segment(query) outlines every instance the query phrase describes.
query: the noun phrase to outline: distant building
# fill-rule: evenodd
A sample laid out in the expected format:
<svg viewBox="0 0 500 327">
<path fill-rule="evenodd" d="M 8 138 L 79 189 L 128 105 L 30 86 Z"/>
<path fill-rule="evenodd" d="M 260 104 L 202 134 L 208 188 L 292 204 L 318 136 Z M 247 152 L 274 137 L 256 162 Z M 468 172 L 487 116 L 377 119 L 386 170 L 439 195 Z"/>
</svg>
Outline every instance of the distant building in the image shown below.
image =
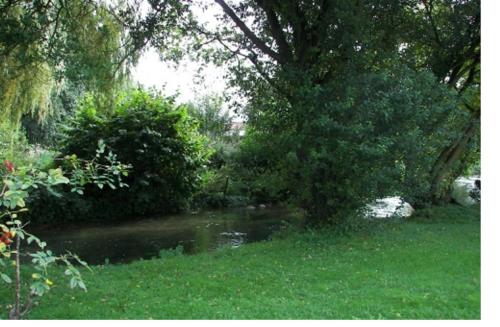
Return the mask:
<svg viewBox="0 0 500 327">
<path fill-rule="evenodd" d="M 234 121 L 231 123 L 231 127 L 229 133 L 231 135 L 245 136 L 245 123 L 240 121 Z"/>
</svg>

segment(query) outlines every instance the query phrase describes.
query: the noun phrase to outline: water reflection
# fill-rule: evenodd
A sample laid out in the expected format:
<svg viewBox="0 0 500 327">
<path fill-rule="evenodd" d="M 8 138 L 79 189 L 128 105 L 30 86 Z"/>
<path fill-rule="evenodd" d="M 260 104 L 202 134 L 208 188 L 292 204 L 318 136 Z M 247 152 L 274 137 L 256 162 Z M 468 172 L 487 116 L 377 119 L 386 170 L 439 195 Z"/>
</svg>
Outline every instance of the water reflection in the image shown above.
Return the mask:
<svg viewBox="0 0 500 327">
<path fill-rule="evenodd" d="M 245 243 L 268 239 L 271 233 L 279 229 L 284 221 L 289 222 L 294 221 L 290 212 L 279 208 L 269 208 L 256 210 L 238 209 L 231 209 L 216 211 L 208 211 L 197 214 L 184 214 L 152 219 L 147 219 L 110 226 L 98 226 L 74 228 L 61 231 L 35 231 L 41 238 L 47 242 L 49 248 L 58 254 L 67 250 L 74 252 L 91 264 L 101 264 L 108 261 L 112 263 L 124 263 L 143 258 L 148 259 L 159 255 L 160 250 L 171 249 L 182 246 L 184 253 L 191 254 L 227 246 L 235 248 Z"/>
</svg>

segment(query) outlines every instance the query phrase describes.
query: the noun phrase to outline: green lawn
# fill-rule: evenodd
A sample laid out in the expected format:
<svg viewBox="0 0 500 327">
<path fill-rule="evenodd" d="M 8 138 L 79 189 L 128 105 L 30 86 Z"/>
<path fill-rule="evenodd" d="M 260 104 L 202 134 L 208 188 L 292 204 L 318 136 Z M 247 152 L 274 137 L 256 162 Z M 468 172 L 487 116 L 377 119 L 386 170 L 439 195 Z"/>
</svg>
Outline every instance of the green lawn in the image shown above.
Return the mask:
<svg viewBox="0 0 500 327">
<path fill-rule="evenodd" d="M 89 292 L 69 291 L 65 284 L 57 285 L 33 310 L 29 318 L 36 319 L 292 319 L 480 319 L 480 234 L 479 207 L 465 208 L 450 205 L 426 210 L 404 223 L 387 222 L 375 227 L 375 231 L 360 233 L 350 237 L 337 237 L 325 231 L 317 232 L 293 233 L 272 241 L 251 244 L 238 248 L 190 256 L 178 256 L 123 265 L 94 267 L 94 274 L 84 273 Z M 3 286 L 0 292 L 0 303 L 4 304 L 7 291 Z"/>
</svg>

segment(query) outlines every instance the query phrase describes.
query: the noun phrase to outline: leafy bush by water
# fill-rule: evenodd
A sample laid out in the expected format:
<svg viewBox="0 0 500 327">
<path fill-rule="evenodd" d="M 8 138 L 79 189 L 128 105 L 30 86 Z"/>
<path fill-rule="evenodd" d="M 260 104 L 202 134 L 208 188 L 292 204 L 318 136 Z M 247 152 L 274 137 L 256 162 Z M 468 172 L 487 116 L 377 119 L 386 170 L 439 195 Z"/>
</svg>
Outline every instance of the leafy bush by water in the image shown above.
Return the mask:
<svg viewBox="0 0 500 327">
<path fill-rule="evenodd" d="M 184 106 L 175 106 L 172 98 L 166 98 L 140 90 L 136 90 L 122 95 L 115 108 L 111 108 L 110 113 L 101 113 L 96 110 L 95 99 L 88 97 L 82 103 L 76 116 L 67 124 L 61 144 L 61 152 L 65 154 L 74 154 L 83 159 L 90 158 L 95 151 L 95 145 L 99 139 L 103 140 L 116 155 L 119 161 L 132 165 L 133 169 L 125 181 L 130 187 L 126 189 L 112 190 L 101 189 L 97 186 L 89 186 L 85 191 L 84 202 L 65 195 L 64 200 L 67 204 L 62 207 L 54 202 L 48 194 L 38 193 L 33 212 L 48 210 L 57 212 L 51 215 L 52 219 L 73 220 L 120 219 L 179 211 L 187 205 L 189 199 L 199 187 L 201 182 L 200 173 L 211 152 L 205 147 L 205 138 L 198 133 L 196 122 L 188 115 Z"/>
</svg>

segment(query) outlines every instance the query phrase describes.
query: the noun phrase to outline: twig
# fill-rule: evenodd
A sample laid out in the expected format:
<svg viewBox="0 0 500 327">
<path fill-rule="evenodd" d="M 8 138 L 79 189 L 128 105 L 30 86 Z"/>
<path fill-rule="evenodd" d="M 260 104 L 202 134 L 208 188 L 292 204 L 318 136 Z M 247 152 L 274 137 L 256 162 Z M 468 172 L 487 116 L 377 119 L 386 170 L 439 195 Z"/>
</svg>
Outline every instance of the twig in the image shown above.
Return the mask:
<svg viewBox="0 0 500 327">
<path fill-rule="evenodd" d="M 15 320 L 19 320 L 21 318 L 20 307 L 21 280 L 20 271 L 20 254 L 19 256 L 20 248 L 20 238 L 18 234 L 16 236 L 16 243 L 15 262 L 16 266 L 15 273 L 15 295 L 14 308 L 10 311 L 9 315 L 9 319 Z"/>
</svg>

